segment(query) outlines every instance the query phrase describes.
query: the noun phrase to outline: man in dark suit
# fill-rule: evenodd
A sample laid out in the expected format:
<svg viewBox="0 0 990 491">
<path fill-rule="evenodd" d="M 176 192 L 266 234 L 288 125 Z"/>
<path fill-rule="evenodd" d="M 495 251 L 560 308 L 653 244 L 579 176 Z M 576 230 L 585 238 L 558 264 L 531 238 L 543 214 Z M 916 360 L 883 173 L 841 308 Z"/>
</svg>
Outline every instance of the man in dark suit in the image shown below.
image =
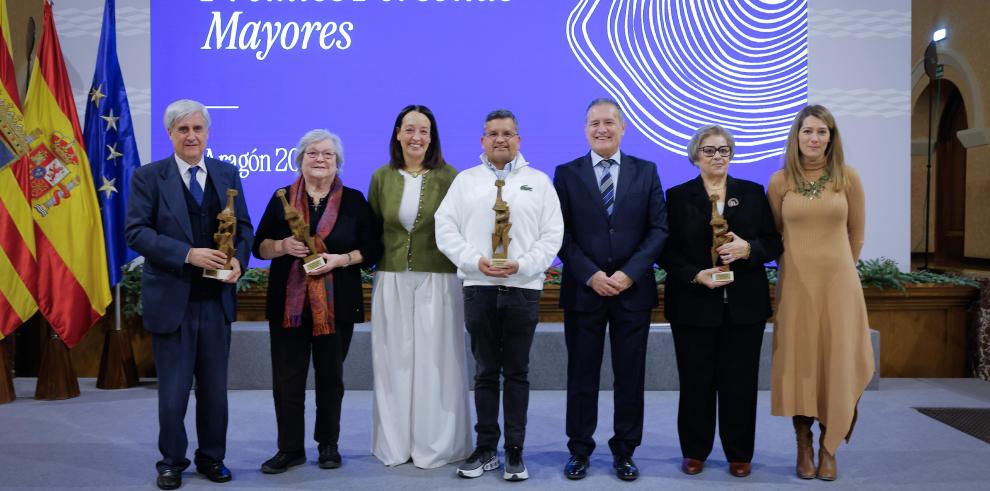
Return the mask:
<svg viewBox="0 0 990 491">
<path fill-rule="evenodd" d="M 556 168 L 554 180 L 564 217 L 565 231 L 560 257 L 564 263 L 560 302 L 564 310 L 565 338 L 568 351 L 568 379 L 566 428 L 571 456 L 565 468 L 565 475 L 571 479 L 582 479 L 586 474 L 590 456 L 595 446 L 593 436 L 597 423 L 599 380 L 606 328 L 609 332 L 614 383 L 614 435 L 609 441 L 615 471 L 620 480 L 636 480 L 639 472 L 631 457 L 641 440 L 643 421 L 645 361 L 651 309 L 658 304 L 653 265 L 667 238 L 667 224 L 663 193 L 655 164 L 620 152 L 619 147 L 625 127 L 621 109 L 612 99 L 596 99 L 588 106 L 585 130 L 591 152 Z"/>
<path fill-rule="evenodd" d="M 247 264 L 253 240 L 253 232 L 236 166 L 204 157 L 210 126 L 209 112 L 201 103 L 181 99 L 169 105 L 165 113 L 165 125 L 175 150 L 174 155 L 139 168 L 132 175 L 125 233 L 129 247 L 145 257 L 142 278 L 142 301 L 144 326 L 151 333 L 159 385 L 159 448 L 163 458 L 157 464 L 159 489 L 177 489 L 181 484 L 181 472 L 191 463 L 185 456 L 188 443 L 184 422 L 192 382 L 196 380 L 196 422 L 199 447 L 194 454 L 197 471 L 216 483 L 231 481 L 231 473 L 224 465 L 227 422 L 227 368 L 230 340 L 230 324 L 235 318 L 235 284 Z M 213 236 L 218 227 L 217 215 L 225 207 L 227 189 L 235 189 L 236 238 L 234 244 L 236 255 L 231 261 L 232 275 L 221 281 L 203 276 L 204 269 L 222 269 L 227 256 L 215 248 Z"/>
</svg>

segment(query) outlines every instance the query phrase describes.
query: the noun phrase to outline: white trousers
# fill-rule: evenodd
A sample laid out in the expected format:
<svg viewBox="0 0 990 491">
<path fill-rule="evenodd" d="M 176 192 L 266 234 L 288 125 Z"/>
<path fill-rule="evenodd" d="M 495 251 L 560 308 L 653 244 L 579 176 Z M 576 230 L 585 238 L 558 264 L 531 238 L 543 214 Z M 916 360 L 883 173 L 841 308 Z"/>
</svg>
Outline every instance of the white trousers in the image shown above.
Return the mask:
<svg viewBox="0 0 990 491">
<path fill-rule="evenodd" d="M 455 274 L 414 272 L 378 272 L 375 276 L 372 301 L 372 343 L 374 382 L 372 453 L 387 466 L 405 463 L 411 459 L 416 468 L 433 468 L 466 458 L 471 452 L 472 435 L 467 381 L 463 305 L 461 285 Z"/>
</svg>

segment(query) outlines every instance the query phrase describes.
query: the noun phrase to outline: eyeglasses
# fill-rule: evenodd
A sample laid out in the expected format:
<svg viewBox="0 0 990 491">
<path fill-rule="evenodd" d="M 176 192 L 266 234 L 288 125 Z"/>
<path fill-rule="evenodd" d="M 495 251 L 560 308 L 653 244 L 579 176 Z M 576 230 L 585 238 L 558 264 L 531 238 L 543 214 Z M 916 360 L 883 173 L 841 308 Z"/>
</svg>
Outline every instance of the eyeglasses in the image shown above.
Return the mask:
<svg viewBox="0 0 990 491">
<path fill-rule="evenodd" d="M 489 139 L 494 140 L 501 138 L 510 139 L 517 136 L 517 134 L 509 131 L 499 132 L 492 131 L 485 134 L 484 136 Z"/>
<path fill-rule="evenodd" d="M 707 157 L 711 157 L 715 156 L 716 152 L 723 157 L 728 157 L 731 155 L 732 151 L 731 147 L 727 146 L 716 147 L 714 146 L 705 146 L 700 149 L 703 154 Z"/>
<path fill-rule="evenodd" d="M 325 160 L 329 160 L 336 157 L 337 153 L 326 151 L 327 152 L 308 151 L 303 154 L 310 159 L 316 159 L 322 156 Z"/>
</svg>

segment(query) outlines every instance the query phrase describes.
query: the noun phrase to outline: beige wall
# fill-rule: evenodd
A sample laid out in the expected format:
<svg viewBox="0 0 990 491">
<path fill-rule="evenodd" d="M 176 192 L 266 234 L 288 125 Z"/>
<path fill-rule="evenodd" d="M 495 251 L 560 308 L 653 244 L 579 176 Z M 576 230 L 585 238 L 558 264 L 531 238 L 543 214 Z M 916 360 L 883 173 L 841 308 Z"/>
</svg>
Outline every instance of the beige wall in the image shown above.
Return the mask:
<svg viewBox="0 0 990 491">
<path fill-rule="evenodd" d="M 911 243 L 913 252 L 924 251 L 923 214 L 926 154 L 916 151 L 925 147 L 916 143 L 927 139 L 928 98 L 926 77 L 919 73 L 924 51 L 935 29 L 944 27 L 948 28 L 948 37 L 937 45 L 945 67 L 944 79 L 952 82 L 959 88 L 965 103 L 969 127 L 987 129 L 990 124 L 990 95 L 985 91 L 990 81 L 990 30 L 990 3 L 985 0 L 912 0 L 912 61 L 915 67 L 912 91 L 913 108 L 912 121 L 912 138 L 914 142 L 912 156 L 912 226 Z M 968 257 L 990 259 L 990 215 L 987 211 L 990 193 L 990 144 L 967 148 L 966 231 L 964 254 Z M 933 176 L 938 162 L 933 161 Z M 937 128 L 938 114 L 934 121 Z M 932 222 L 930 233 L 935 228 Z"/>
</svg>

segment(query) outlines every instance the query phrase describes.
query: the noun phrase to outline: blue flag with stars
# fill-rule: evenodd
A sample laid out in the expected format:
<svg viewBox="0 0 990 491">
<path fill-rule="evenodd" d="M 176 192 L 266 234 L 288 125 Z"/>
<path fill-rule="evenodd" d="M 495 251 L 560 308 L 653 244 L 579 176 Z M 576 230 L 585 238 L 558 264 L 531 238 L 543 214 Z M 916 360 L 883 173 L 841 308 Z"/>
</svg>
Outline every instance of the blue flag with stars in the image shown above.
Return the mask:
<svg viewBox="0 0 990 491">
<path fill-rule="evenodd" d="M 94 76 L 86 107 L 84 138 L 100 206 L 104 229 L 110 287 L 114 287 L 122 278 L 122 267 L 138 255 L 127 247 L 124 235 L 125 217 L 130 179 L 133 172 L 140 164 L 125 88 L 117 56 L 114 0 L 106 0 L 103 22 Z"/>
</svg>

